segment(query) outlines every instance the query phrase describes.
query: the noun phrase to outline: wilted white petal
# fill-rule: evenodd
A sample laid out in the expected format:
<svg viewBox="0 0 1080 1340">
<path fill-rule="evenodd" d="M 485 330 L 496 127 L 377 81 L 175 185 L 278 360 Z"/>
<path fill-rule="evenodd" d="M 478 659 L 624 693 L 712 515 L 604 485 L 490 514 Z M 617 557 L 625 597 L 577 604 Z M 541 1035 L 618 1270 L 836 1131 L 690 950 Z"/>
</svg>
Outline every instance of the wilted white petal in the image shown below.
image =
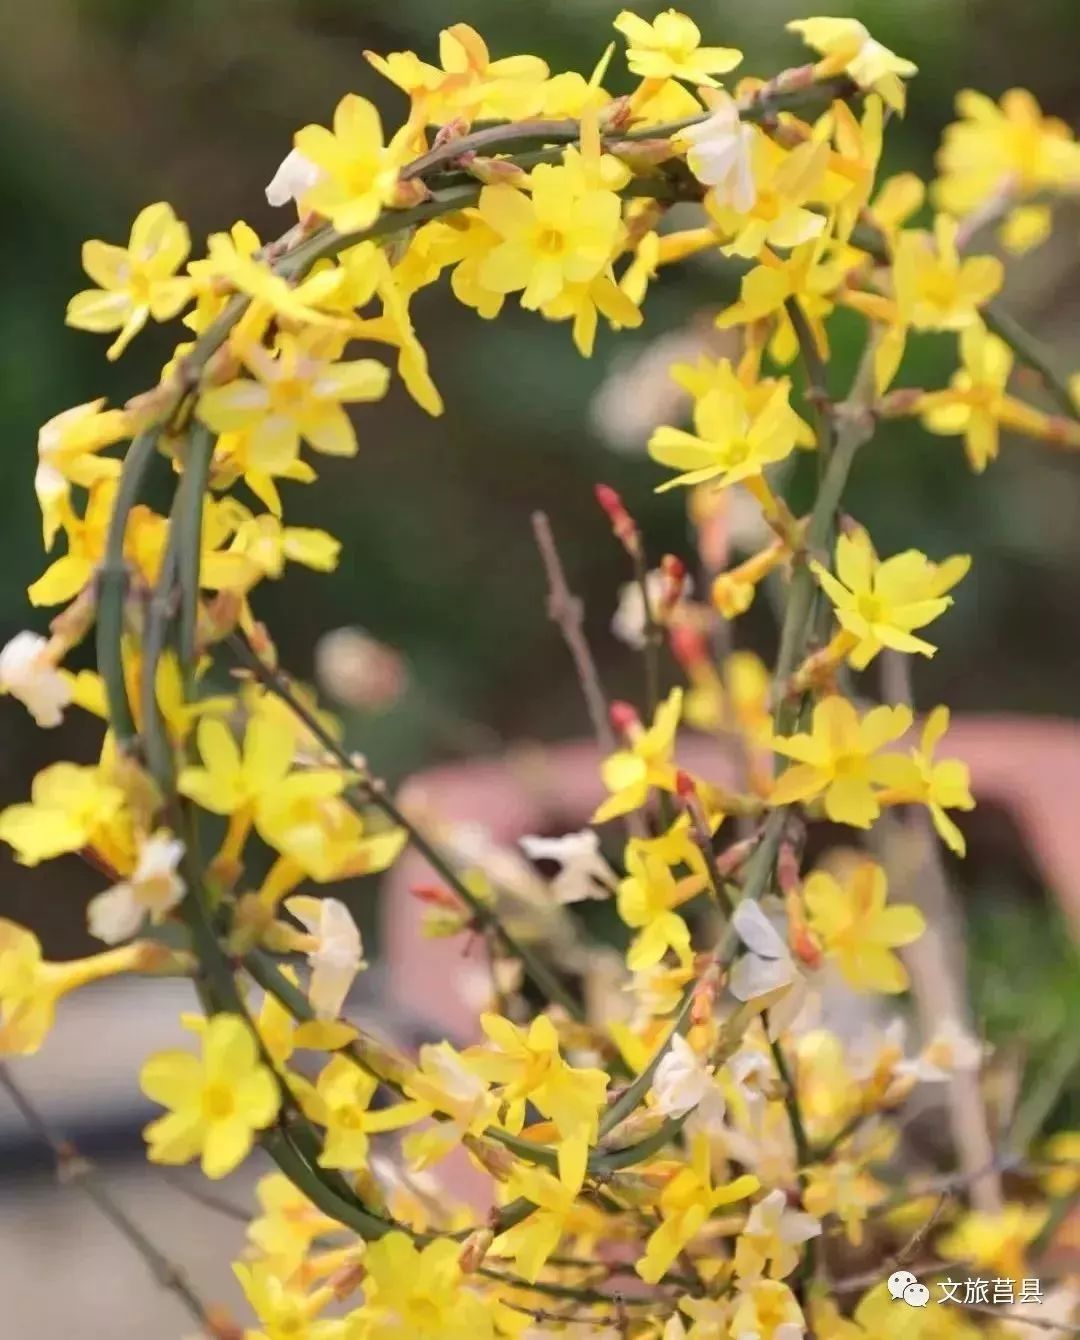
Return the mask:
<svg viewBox="0 0 1080 1340">
<path fill-rule="evenodd" d="M 732 970 L 729 983 L 730 992 L 739 1000 L 745 1002 L 757 999 L 792 983 L 796 975 L 796 971 L 791 961 L 786 959 L 765 959 L 753 954 L 742 956 Z"/>
<path fill-rule="evenodd" d="M 599 851 L 599 836 L 591 828 L 554 838 L 526 835 L 520 839 L 520 846 L 530 860 L 553 860 L 562 868 L 550 884 L 557 901 L 563 904 L 608 897 L 616 883 L 616 876 Z"/>
<path fill-rule="evenodd" d="M 307 954 L 311 975 L 308 991 L 309 999 L 319 1018 L 337 1018 L 356 975 L 365 965 L 360 933 L 351 914 L 345 904 L 334 898 L 317 899 L 300 896 L 286 899 L 285 906 L 305 927 L 315 941 L 315 946 Z"/>
<path fill-rule="evenodd" d="M 322 174 L 319 167 L 294 148 L 282 161 L 265 191 L 268 203 L 275 207 L 283 206 L 292 201 L 297 201 L 320 180 Z"/>
<path fill-rule="evenodd" d="M 50 660 L 47 653 L 49 644 L 45 638 L 31 631 L 18 632 L 0 651 L 0 694 L 8 693 L 22 702 L 40 727 L 51 728 L 61 724 L 64 708 L 73 700 L 69 680 Z"/>
<path fill-rule="evenodd" d="M 121 882 L 94 897 L 87 906 L 88 929 L 91 935 L 110 945 L 118 944 L 133 937 L 141 925 L 145 911 L 137 899 L 130 883 Z"/>
<path fill-rule="evenodd" d="M 713 189 L 717 202 L 741 213 L 748 213 L 756 199 L 756 189 L 753 175 L 752 160 L 755 132 L 752 126 L 741 122 L 734 100 L 725 97 L 708 119 L 683 131 L 683 137 L 692 145 L 687 154 L 687 162 L 696 179 Z"/>
<path fill-rule="evenodd" d="M 756 954 L 768 959 L 788 958 L 787 946 L 754 899 L 744 898 L 736 907 L 732 921 L 735 930 L 744 944 Z"/>
<path fill-rule="evenodd" d="M 656 1071 L 652 1086 L 657 1109 L 666 1115 L 680 1117 L 696 1108 L 706 1108 L 708 1117 L 713 1120 L 722 1119 L 724 1103 L 713 1077 L 697 1054 L 683 1036 L 676 1035 Z"/>
</svg>

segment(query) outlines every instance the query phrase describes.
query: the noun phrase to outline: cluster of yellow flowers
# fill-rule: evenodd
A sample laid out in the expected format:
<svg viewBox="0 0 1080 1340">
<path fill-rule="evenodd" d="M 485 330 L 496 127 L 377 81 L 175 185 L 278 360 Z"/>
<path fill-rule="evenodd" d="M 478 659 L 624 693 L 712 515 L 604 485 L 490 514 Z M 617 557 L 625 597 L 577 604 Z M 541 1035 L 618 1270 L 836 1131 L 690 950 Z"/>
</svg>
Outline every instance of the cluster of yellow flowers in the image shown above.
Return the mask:
<svg viewBox="0 0 1080 1340">
<path fill-rule="evenodd" d="M 802 863 L 808 824 L 919 831 L 909 816 L 923 806 L 942 842 L 964 854 L 955 812 L 973 807 L 965 765 L 937 754 L 950 714 L 937 706 L 918 730 L 906 701 L 872 705 L 849 672 L 936 649 L 927 636 L 971 562 L 908 551 L 884 557 L 840 503 L 849 468 L 881 417 L 914 416 L 934 433 L 961 437 L 975 472 L 994 461 L 1001 426 L 1063 449 L 1080 447 L 1080 395 L 996 306 L 1003 262 L 977 248 L 991 224 L 1012 252 L 1036 245 L 1049 231 L 1053 197 L 1080 191 L 1080 145 L 1027 94 L 961 94 L 940 155 L 930 229 L 909 226 L 926 193 L 913 175 L 877 180 L 884 133 L 916 69 L 847 17 L 791 22 L 815 60 L 722 89 L 742 53 L 705 44 L 693 21 L 671 9 L 650 22 L 626 11 L 592 74 L 554 73 L 532 54 L 493 59 L 479 34 L 460 23 L 440 34 L 438 66 L 408 51 L 366 58 L 409 99 L 406 120 L 388 141 L 371 102 L 346 95 L 328 127 L 305 126 L 266 192 L 297 221 L 269 245 L 240 221 L 191 262 L 189 231 L 165 202 L 141 210 L 125 246 L 87 241 L 82 262 L 94 286 L 70 299 L 68 324 L 112 336 L 112 361 L 148 323 L 179 319 L 188 330 L 154 388 L 115 410 L 99 400 L 60 413 L 41 429 L 36 483 L 46 551 L 67 542 L 28 592 L 34 606 L 62 606 L 47 637 L 24 631 L 0 651 L 0 686 L 49 728 L 73 705 L 105 719 L 99 759 L 50 765 L 0 818 L 0 836 L 26 866 L 77 852 L 103 874 L 88 927 L 109 949 L 78 962 L 48 963 L 30 931 L 0 920 L 0 1055 L 30 1055 L 44 1042 L 60 998 L 86 983 L 126 972 L 190 974 L 205 1014 L 184 1019 L 196 1045 L 147 1059 L 141 1088 L 166 1111 L 145 1130 L 150 1159 L 224 1176 L 260 1144 L 274 1161 L 237 1275 L 254 1312 L 249 1340 L 456 1340 L 553 1335 L 651 1340 L 944 1340 L 1004 1332 L 978 1308 L 897 1306 L 884 1285 L 910 1238 L 935 1253 L 921 1275 L 971 1270 L 1030 1277 L 1050 1214 L 1035 1179 L 1019 1183 L 1014 1202 L 965 1209 L 962 1183 L 946 1212 L 904 1166 L 897 1115 L 914 1088 L 977 1072 L 982 1050 L 954 1019 L 908 1054 L 899 1015 L 884 1034 L 852 1036 L 824 1026 L 820 988 L 896 996 L 910 984 L 898 953 L 926 929 L 918 907 L 890 899 L 883 866 L 848 849 Z M 409 312 L 412 297 L 447 272 L 454 297 L 490 320 L 513 294 L 591 353 L 599 321 L 633 329 L 659 268 L 704 251 L 733 268 L 740 295 L 717 319 L 742 352 L 671 369 L 691 403 L 690 425 L 657 427 L 648 449 L 700 521 L 738 489 L 768 541 L 695 598 L 680 559 L 649 572 L 641 534 L 611 489 L 599 497 L 637 572 L 628 632 L 652 663 L 647 710 L 612 703 L 597 825 L 626 826 L 620 872 L 608 864 L 595 831 L 525 841 L 530 856 L 557 861 L 552 902 L 610 897 L 628 936 L 616 1000 L 582 1002 L 578 982 L 501 918 L 498 879 L 450 858 L 341 745 L 335 723 L 282 670 L 250 597 L 289 562 L 332 571 L 341 545 L 327 532 L 285 524 L 280 485 L 317 477 L 308 453 L 357 454 L 351 406 L 384 397 L 392 376 L 383 358 L 350 356 L 355 342 L 390 352 L 405 389 L 429 415 L 444 409 Z M 483 931 L 500 989 L 471 1046 L 428 1045 L 409 1058 L 367 1036 L 342 1016 L 364 949 L 345 904 L 301 889 L 387 868 L 410 842 L 434 867 L 440 932 Z M 713 655 L 764 581 L 778 584 L 785 610 L 774 672 L 747 651 Z M 896 385 L 908 338 L 955 331 L 960 369 L 944 389 Z M 829 316 L 842 306 L 865 322 L 866 354 L 849 394 L 828 392 Z M 491 1209 L 432 1193 L 427 1171 L 457 1149 L 491 1177 Z M 818 454 L 814 508 L 799 517 L 783 498 L 784 465 L 797 449 Z M 686 728 L 715 737 L 726 781 L 679 765 Z M 169 517 L 141 502 L 148 471 L 164 456 L 177 478 Z M 1015 360 L 1041 374 L 1053 409 L 1026 403 L 1007 389 Z M 666 643 L 688 682 L 659 700 L 655 658 Z M 96 628 L 97 671 L 69 672 L 63 659 Z M 623 56 L 635 87 L 616 97 L 603 86 Z M 1053 1194 L 1072 1194 L 1076 1177 L 1059 1166 Z"/>
</svg>

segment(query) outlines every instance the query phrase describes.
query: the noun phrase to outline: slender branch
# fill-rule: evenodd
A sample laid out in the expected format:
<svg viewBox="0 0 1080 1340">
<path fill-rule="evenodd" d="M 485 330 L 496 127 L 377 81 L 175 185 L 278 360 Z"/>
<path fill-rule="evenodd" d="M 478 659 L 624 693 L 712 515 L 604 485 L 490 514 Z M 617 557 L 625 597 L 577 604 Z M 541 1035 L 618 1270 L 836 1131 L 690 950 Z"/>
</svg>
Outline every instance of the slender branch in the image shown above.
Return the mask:
<svg viewBox="0 0 1080 1340">
<path fill-rule="evenodd" d="M 478 925 L 491 928 L 499 937 L 510 955 L 520 960 L 526 973 L 551 1002 L 560 1004 L 573 1018 L 583 1018 L 583 1007 L 533 949 L 513 935 L 491 907 L 477 899 L 448 861 L 402 812 L 382 787 L 372 780 L 362 778 L 342 796 L 355 809 L 367 804 L 378 809 L 393 823 L 406 831 L 412 845 L 448 884 L 454 892 L 468 907 Z M 355 762 L 319 721 L 294 694 L 285 676 L 277 668 L 267 665 L 239 635 L 229 638 L 230 648 L 265 687 L 287 705 L 326 750 L 349 772 L 355 772 Z"/>
<path fill-rule="evenodd" d="M 542 511 L 532 513 L 532 526 L 547 578 L 548 586 L 547 612 L 549 617 L 558 627 L 573 659 L 593 730 L 602 753 L 611 755 L 617 746 L 608 715 L 607 700 L 602 687 L 595 661 L 583 632 L 583 602 L 569 589 L 548 516 Z"/>
<path fill-rule="evenodd" d="M 1050 356 L 1039 342 L 1013 317 L 997 303 L 989 302 L 982 313 L 986 326 L 1009 346 L 1021 361 L 1038 374 L 1048 393 L 1064 417 L 1075 420 L 1080 419 L 1080 413 L 1070 394 L 1065 377 L 1055 367 Z"/>
<path fill-rule="evenodd" d="M 793 1134 L 799 1166 L 805 1166 L 813 1160 L 813 1152 L 806 1131 L 794 1079 L 780 1044 L 777 1040 L 770 1037 L 769 1042 L 771 1054 L 783 1087 L 782 1096 Z"/>
<path fill-rule="evenodd" d="M 197 1324 L 209 1331 L 214 1323 L 209 1311 L 181 1269 L 170 1261 L 116 1201 L 91 1162 L 81 1156 L 73 1144 L 55 1131 L 15 1079 L 8 1065 L 0 1061 L 0 1083 L 28 1126 L 52 1154 L 60 1183 L 74 1187 L 83 1193 L 141 1257 L 160 1286 L 174 1294 Z"/>
<path fill-rule="evenodd" d="M 646 703 L 650 721 L 655 714 L 660 698 L 660 650 L 663 643 L 663 634 L 656 619 L 648 586 L 648 575 L 647 564 L 643 545 L 639 543 L 632 550 L 634 577 L 641 595 L 645 628 L 644 633 L 644 655 Z M 666 803 L 662 794 L 662 803 Z"/>
</svg>

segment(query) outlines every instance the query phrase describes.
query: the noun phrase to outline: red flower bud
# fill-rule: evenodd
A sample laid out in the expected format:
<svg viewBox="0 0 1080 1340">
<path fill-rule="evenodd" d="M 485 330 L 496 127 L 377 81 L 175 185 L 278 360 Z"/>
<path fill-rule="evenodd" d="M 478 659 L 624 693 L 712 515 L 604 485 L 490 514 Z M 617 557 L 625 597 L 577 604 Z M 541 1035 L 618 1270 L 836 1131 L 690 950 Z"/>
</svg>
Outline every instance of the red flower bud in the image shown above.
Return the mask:
<svg viewBox="0 0 1080 1340">
<path fill-rule="evenodd" d="M 699 630 L 686 623 L 677 623 L 669 629 L 670 646 L 673 654 L 683 668 L 689 670 L 701 665 L 709 659 L 708 647 L 704 636 Z"/>
<path fill-rule="evenodd" d="M 597 484 L 595 488 L 595 496 L 608 518 L 615 536 L 631 555 L 636 555 L 639 547 L 639 538 L 636 524 L 627 510 L 619 493 L 608 484 Z"/>
<path fill-rule="evenodd" d="M 696 785 L 690 774 L 681 769 L 676 772 L 676 792 L 680 799 L 685 802 L 692 801 L 696 796 Z"/>
<path fill-rule="evenodd" d="M 640 719 L 636 710 L 633 705 L 621 700 L 615 700 L 609 706 L 609 719 L 614 730 L 621 735 L 627 735 L 640 726 Z"/>
</svg>

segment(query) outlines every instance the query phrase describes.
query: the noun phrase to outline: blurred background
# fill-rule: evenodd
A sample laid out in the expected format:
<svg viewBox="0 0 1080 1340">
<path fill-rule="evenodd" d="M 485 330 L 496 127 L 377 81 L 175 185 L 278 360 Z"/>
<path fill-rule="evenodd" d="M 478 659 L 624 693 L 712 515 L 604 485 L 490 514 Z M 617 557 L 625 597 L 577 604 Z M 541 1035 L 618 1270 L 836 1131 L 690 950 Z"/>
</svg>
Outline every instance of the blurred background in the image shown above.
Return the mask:
<svg viewBox="0 0 1080 1340">
<path fill-rule="evenodd" d="M 528 519 L 535 508 L 549 512 L 573 588 L 585 597 L 590 637 L 611 696 L 635 696 L 641 669 L 609 631 L 624 560 L 591 496 L 600 479 L 618 486 L 646 533 L 652 554 L 689 551 L 683 500 L 652 493 L 658 474 L 643 452 L 648 423 L 627 393 L 651 386 L 636 362 L 659 337 L 680 338 L 697 311 L 729 300 L 730 280 L 692 264 L 665 273 L 650 293 L 644 330 L 600 337 L 590 362 L 576 356 L 567 329 L 508 308 L 497 324 L 482 322 L 439 289 L 423 292 L 414 313 L 448 412 L 432 421 L 399 391 L 361 416 L 359 461 L 320 460 L 317 485 L 285 487 L 289 521 L 323 526 L 345 542 L 340 569 L 329 578 L 292 568 L 284 585 L 260 589 L 255 603 L 294 673 L 312 679 L 318 636 L 341 626 L 361 627 L 400 653 L 407 679 L 392 707 L 344 714 L 350 739 L 392 783 L 438 763 L 588 733 L 571 667 L 544 610 L 544 583 Z M 24 589 L 45 567 L 32 485 L 37 427 L 56 412 L 102 394 L 117 403 L 155 381 L 171 335 L 149 330 L 117 366 L 104 363 L 104 340 L 63 327 L 64 303 L 83 283 L 78 250 L 84 237 L 122 241 L 138 208 L 163 198 L 189 223 L 195 242 L 241 217 L 267 238 L 289 223 L 262 196 L 298 125 L 328 121 L 341 94 L 355 90 L 376 101 L 391 127 L 403 116 L 403 99 L 362 60 L 362 49 L 435 51 L 438 28 L 462 20 L 481 30 L 495 55 L 534 50 L 555 70 L 593 68 L 620 5 L 609 0 L 459 0 L 455 7 L 415 0 L 10 0 L 0 6 L 0 180 L 3 280 L 0 296 L 0 641 L 46 620 L 28 609 Z M 947 701 L 959 712 L 1074 720 L 1080 671 L 1080 461 L 1009 443 L 986 477 L 973 483 L 958 443 L 904 424 L 884 430 L 856 467 L 849 505 L 886 553 L 913 543 L 933 556 L 971 552 L 974 574 L 960 586 L 934 661 L 915 666 L 918 705 Z M 828 13 L 856 13 L 880 40 L 919 63 L 906 120 L 890 127 L 884 174 L 911 168 L 927 176 L 957 88 L 1030 87 L 1047 111 L 1080 124 L 1075 0 L 829 1 Z M 41 1340 L 76 1335 L 182 1334 L 181 1316 L 71 1194 L 56 1190 L 0 1096 L 0 1294 Z M 229 1294 L 222 1253 L 235 1249 L 241 1229 L 173 1196 L 158 1174 L 139 1170 L 137 1064 L 175 1029 L 175 999 L 163 990 L 149 1009 L 137 983 L 124 998 L 66 1011 L 47 1051 L 20 1072 L 82 1142 L 111 1160 L 138 1213 L 157 1223 L 211 1294 Z M 967 827 L 974 857 L 961 874 L 975 1004 L 997 1044 L 1031 1057 L 1080 1020 L 1080 988 L 1060 900 L 1020 818 L 988 806 Z M 1061 210 L 1051 241 L 1010 269 L 1009 308 L 1055 349 L 1059 367 L 1080 368 L 1080 210 Z M 29 872 L 15 865 L 0 851 L 0 913 L 34 926 L 52 958 L 85 951 L 84 903 L 100 882 L 72 859 Z M 758 0 L 752 5 L 684 3 L 709 41 L 742 47 L 747 72 L 770 74 L 805 57 L 782 23 L 818 10 L 798 0 Z M 1 700 L 0 805 L 25 798 L 32 774 L 59 756 L 93 757 L 100 730 L 86 718 L 47 735 L 18 706 Z M 942 386 L 951 370 L 953 342 L 915 340 L 900 384 Z M 858 329 L 836 323 L 834 389 L 849 382 Z M 1051 765 L 1019 735 L 1004 766 L 1036 775 Z M 348 892 L 375 944 L 375 885 Z M 740 634 L 769 654 L 772 631 L 764 614 Z M 105 1071 L 91 1040 L 105 1027 L 114 1040 Z M 66 1289 L 42 1291 L 44 1252 Z M 618 55 L 606 85 L 619 92 L 626 72 Z"/>
</svg>

